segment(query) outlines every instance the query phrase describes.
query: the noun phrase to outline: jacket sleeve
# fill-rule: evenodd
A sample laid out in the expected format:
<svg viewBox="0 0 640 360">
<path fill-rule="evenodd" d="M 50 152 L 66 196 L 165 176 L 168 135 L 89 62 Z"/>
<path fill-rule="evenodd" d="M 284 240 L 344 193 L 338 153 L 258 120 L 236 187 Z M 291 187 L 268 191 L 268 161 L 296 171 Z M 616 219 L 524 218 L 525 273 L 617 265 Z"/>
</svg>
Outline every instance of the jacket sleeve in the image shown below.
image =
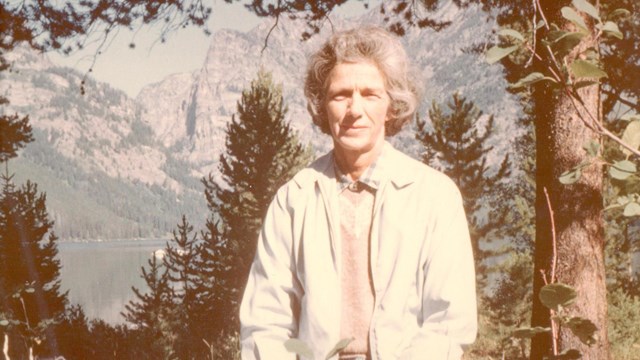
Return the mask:
<svg viewBox="0 0 640 360">
<path fill-rule="evenodd" d="M 422 321 L 421 326 L 402 359 L 458 360 L 462 357 L 464 347 L 474 342 L 477 331 L 477 311 L 474 264 L 467 222 L 458 188 L 452 185 L 452 190 L 440 203 L 435 215 L 434 228 L 430 235 L 427 260 L 424 266 L 424 279 L 422 303 Z"/>
<path fill-rule="evenodd" d="M 300 292 L 300 287 L 293 270 L 291 216 L 286 207 L 286 192 L 281 189 L 269 207 L 258 242 L 255 257 L 251 268 L 240 309 L 241 336 L 241 356 L 243 360 L 256 359 L 296 359 L 295 354 L 288 352 L 283 345 L 288 338 L 296 337 L 298 320 L 296 310 Z"/>
</svg>

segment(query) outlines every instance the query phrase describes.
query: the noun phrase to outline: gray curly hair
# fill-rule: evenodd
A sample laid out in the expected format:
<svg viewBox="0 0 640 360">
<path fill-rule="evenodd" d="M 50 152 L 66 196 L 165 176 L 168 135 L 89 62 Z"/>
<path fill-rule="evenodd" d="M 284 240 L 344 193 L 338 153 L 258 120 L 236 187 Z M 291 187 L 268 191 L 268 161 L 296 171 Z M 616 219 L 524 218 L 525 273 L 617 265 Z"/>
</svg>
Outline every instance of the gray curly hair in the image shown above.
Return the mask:
<svg viewBox="0 0 640 360">
<path fill-rule="evenodd" d="M 335 66 L 342 63 L 371 62 L 375 64 L 384 77 L 386 90 L 391 99 L 389 119 L 385 124 L 385 135 L 392 136 L 399 132 L 404 125 L 412 119 L 416 110 L 418 97 L 417 90 L 409 76 L 409 62 L 405 51 L 399 40 L 393 35 L 381 28 L 375 27 L 362 27 L 355 29 L 339 32 L 331 36 L 321 49 L 310 57 L 305 79 L 304 92 L 308 102 L 307 107 L 315 124 L 326 134 L 331 134 L 329 127 L 324 104 L 327 87 L 327 81 L 331 72 Z"/>
</svg>

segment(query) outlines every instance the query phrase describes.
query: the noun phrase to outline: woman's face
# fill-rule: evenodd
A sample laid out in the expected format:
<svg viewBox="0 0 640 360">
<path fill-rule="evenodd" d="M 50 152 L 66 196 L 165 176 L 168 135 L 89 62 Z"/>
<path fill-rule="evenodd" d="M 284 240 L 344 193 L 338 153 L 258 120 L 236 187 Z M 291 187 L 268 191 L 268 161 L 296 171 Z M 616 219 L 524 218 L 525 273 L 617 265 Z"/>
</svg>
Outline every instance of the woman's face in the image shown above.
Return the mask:
<svg viewBox="0 0 640 360">
<path fill-rule="evenodd" d="M 329 75 L 324 106 L 334 145 L 338 150 L 355 154 L 361 154 L 379 150 L 384 145 L 385 124 L 389 119 L 389 108 L 391 101 L 386 89 L 384 76 L 374 64 L 367 62 L 357 62 L 355 63 L 342 63 L 335 66 Z"/>
</svg>

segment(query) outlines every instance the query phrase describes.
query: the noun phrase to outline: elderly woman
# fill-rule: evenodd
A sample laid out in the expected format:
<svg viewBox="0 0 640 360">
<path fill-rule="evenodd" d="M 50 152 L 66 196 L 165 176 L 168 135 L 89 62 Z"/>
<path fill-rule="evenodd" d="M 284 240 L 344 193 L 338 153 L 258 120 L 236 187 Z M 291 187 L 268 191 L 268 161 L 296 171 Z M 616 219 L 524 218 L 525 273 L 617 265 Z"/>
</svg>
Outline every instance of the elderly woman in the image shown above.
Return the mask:
<svg viewBox="0 0 640 360">
<path fill-rule="evenodd" d="M 305 84 L 305 93 L 313 122 L 333 138 L 333 150 L 301 171 L 278 191 L 265 218 L 240 311 L 242 359 L 296 359 L 295 355 L 285 349 L 284 343 L 291 338 L 301 339 L 310 347 L 315 359 L 323 359 L 341 339 L 353 339 L 334 359 L 460 359 L 464 346 L 473 342 L 477 329 L 474 267 L 467 225 L 459 191 L 452 181 L 444 175 L 394 149 L 384 138 L 396 134 L 414 115 L 418 98 L 412 84 L 406 54 L 398 39 L 380 28 L 359 28 L 334 34 L 321 49 L 311 57 Z"/>
</svg>

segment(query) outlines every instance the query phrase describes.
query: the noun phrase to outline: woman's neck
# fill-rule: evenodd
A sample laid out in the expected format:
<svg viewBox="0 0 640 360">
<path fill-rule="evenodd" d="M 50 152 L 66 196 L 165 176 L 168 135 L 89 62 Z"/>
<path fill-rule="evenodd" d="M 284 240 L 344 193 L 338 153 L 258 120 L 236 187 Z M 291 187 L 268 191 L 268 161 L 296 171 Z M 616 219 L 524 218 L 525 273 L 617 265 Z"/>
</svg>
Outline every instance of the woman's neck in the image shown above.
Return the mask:
<svg viewBox="0 0 640 360">
<path fill-rule="evenodd" d="M 380 155 L 382 151 L 382 147 L 381 146 L 371 151 L 361 153 L 348 151 L 336 146 L 334 150 L 337 165 L 342 172 L 350 177 L 354 181 L 358 180 L 369 167 Z"/>
</svg>

